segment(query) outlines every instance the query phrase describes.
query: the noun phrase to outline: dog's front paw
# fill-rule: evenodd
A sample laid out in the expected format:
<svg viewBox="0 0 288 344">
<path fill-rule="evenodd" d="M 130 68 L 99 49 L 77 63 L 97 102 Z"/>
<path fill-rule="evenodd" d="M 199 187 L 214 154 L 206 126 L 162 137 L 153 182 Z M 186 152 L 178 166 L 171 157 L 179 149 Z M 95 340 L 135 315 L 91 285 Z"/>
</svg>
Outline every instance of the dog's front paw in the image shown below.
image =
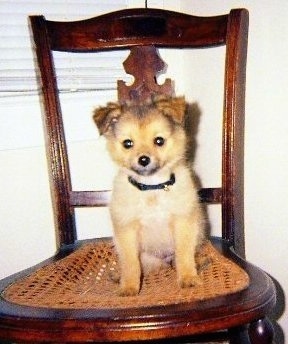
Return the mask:
<svg viewBox="0 0 288 344">
<path fill-rule="evenodd" d="M 119 291 L 120 296 L 134 296 L 138 294 L 139 292 L 139 287 L 135 286 L 121 286 L 120 289 L 120 293 Z"/>
<path fill-rule="evenodd" d="M 183 275 L 185 276 L 181 276 L 178 280 L 178 283 L 181 288 L 186 288 L 195 287 L 203 284 L 202 280 L 201 279 L 198 275 Z"/>
</svg>

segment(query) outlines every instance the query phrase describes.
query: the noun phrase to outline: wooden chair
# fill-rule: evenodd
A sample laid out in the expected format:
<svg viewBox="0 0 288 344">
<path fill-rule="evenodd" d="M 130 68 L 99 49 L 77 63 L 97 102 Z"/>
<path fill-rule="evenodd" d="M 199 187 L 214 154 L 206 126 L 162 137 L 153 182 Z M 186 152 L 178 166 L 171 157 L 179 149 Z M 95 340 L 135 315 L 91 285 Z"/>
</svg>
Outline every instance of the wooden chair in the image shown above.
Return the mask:
<svg viewBox="0 0 288 344">
<path fill-rule="evenodd" d="M 91 19 L 74 22 L 58 22 L 48 21 L 42 16 L 30 16 L 42 82 L 45 109 L 44 122 L 56 227 L 58 236 L 58 251 L 56 255 L 37 266 L 7 278 L 1 281 L 0 318 L 0 339 L 16 342 L 49 342 L 58 343 L 135 341 L 168 339 L 169 344 L 174 338 L 191 340 L 199 335 L 214 333 L 227 336 L 231 343 L 249 343 L 248 334 L 252 343 L 272 343 L 273 329 L 266 316 L 275 304 L 275 291 L 272 281 L 264 272 L 245 261 L 243 205 L 243 145 L 246 53 L 248 25 L 248 12 L 244 9 L 235 9 L 226 15 L 211 17 L 200 17 L 157 9 L 129 9 L 106 14 Z M 54 68 L 52 51 L 98 52 L 106 50 L 131 49 L 131 54 L 125 65 L 126 71 L 134 73 L 135 83 L 129 87 L 119 81 L 119 100 L 133 97 L 144 98 L 148 95 L 158 93 L 173 94 L 171 86 L 167 81 L 162 87 L 157 85 L 155 76 L 162 67 L 156 48 L 162 47 L 195 49 L 212 47 L 226 44 L 225 87 L 223 112 L 222 169 L 222 186 L 218 188 L 201 189 L 199 193 L 201 200 L 208 203 L 222 203 L 222 238 L 212 238 L 214 254 L 223 256 L 224 262 L 214 274 L 212 281 L 216 281 L 224 265 L 229 265 L 224 274 L 229 275 L 230 263 L 240 269 L 248 284 L 240 290 L 224 295 L 212 295 L 196 300 L 177 298 L 170 286 L 165 289 L 167 299 L 158 296 L 158 303 L 153 304 L 156 291 L 154 283 L 158 287 L 167 276 L 154 276 L 149 282 L 152 286 L 152 291 L 146 302 L 140 295 L 130 299 L 116 296 L 104 301 L 100 293 L 100 301 L 105 303 L 91 304 L 87 295 L 92 294 L 97 282 L 102 281 L 109 265 L 112 270 L 117 258 L 113 256 L 113 245 L 110 239 L 78 241 L 73 211 L 75 207 L 108 205 L 110 195 L 109 191 L 72 191 L 71 185 L 68 158 Z M 72 288 L 82 288 L 88 273 L 97 277 L 89 287 L 79 292 L 79 298 L 72 299 L 70 295 Z"/>
</svg>

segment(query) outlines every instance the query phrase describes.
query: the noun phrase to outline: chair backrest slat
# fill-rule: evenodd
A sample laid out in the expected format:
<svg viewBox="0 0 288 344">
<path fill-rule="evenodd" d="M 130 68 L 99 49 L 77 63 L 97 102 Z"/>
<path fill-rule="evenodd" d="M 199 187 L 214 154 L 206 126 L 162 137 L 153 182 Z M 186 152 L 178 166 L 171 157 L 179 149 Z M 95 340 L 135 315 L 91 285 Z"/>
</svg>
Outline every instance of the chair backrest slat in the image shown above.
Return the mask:
<svg viewBox="0 0 288 344">
<path fill-rule="evenodd" d="M 70 194 L 70 202 L 71 206 L 76 207 L 99 207 L 108 206 L 111 196 L 111 191 L 107 190 L 102 190 L 104 191 L 71 191 Z"/>
<path fill-rule="evenodd" d="M 111 13 L 93 18 L 75 22 L 55 22 L 47 21 L 47 27 L 51 41 L 51 47 L 53 50 L 66 51 L 80 51 L 119 48 L 126 48 L 137 45 L 152 45 L 164 47 L 205 47 L 225 44 L 226 36 L 227 22 L 228 16 L 202 17 L 198 17 L 175 12 L 152 9 L 131 9 Z"/>
<path fill-rule="evenodd" d="M 100 191 L 70 191 L 70 205 L 74 207 L 99 207 L 108 206 L 111 198 L 111 190 L 104 190 Z M 203 188 L 198 191 L 200 201 L 204 203 L 209 203 L 211 204 L 216 203 L 221 203 L 222 195 L 222 188 Z"/>
</svg>

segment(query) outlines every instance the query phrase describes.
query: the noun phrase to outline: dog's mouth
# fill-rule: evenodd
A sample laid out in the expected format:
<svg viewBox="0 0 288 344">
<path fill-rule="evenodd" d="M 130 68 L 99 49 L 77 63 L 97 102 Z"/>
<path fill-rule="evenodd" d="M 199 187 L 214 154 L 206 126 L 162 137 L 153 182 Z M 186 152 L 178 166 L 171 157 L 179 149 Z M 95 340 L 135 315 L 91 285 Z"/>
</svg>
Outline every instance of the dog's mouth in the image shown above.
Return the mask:
<svg viewBox="0 0 288 344">
<path fill-rule="evenodd" d="M 162 166 L 159 160 L 152 156 L 147 154 L 142 154 L 135 157 L 132 162 L 131 160 L 129 166 L 130 170 L 141 176 L 150 176 L 156 173 Z"/>
<path fill-rule="evenodd" d="M 157 166 L 153 166 L 139 167 L 140 166 L 134 167 L 132 166 L 131 170 L 141 176 L 150 176 L 159 171 L 160 167 L 158 164 Z"/>
</svg>

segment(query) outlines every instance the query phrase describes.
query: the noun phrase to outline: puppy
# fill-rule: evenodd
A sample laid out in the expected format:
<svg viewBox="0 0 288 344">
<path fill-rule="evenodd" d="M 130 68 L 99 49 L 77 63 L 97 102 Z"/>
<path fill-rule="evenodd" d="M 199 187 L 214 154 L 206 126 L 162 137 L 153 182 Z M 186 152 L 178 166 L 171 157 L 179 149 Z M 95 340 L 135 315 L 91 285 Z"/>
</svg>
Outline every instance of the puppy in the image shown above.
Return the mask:
<svg viewBox="0 0 288 344">
<path fill-rule="evenodd" d="M 119 169 L 114 181 L 110 210 L 114 231 L 114 237 L 121 267 L 120 294 L 124 296 L 136 295 L 139 291 L 141 274 L 160 268 L 175 261 L 178 282 L 179 286 L 184 288 L 193 286 L 201 282 L 197 272 L 195 260 L 196 247 L 202 243 L 204 236 L 204 224 L 202 210 L 198 201 L 197 191 L 191 176 L 191 171 L 185 158 L 186 148 L 186 137 L 184 129 L 184 120 L 186 105 L 184 98 L 159 97 L 143 103 L 132 102 L 121 105 L 117 103 L 108 103 L 107 107 L 101 107 L 96 109 L 93 117 L 100 133 L 106 137 L 108 150 Z"/>
</svg>

